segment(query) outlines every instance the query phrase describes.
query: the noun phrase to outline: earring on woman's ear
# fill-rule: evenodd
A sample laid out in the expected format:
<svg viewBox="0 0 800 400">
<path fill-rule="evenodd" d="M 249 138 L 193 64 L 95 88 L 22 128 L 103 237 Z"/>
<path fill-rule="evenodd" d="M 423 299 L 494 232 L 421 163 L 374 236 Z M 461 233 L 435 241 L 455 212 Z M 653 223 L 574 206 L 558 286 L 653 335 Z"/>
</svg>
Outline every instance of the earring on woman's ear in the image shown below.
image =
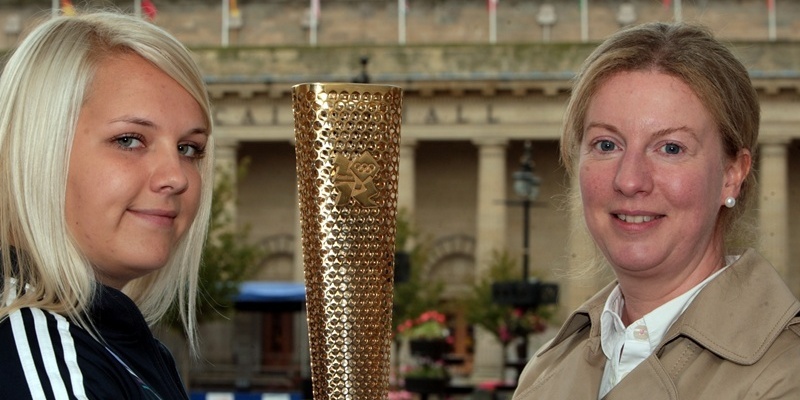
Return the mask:
<svg viewBox="0 0 800 400">
<path fill-rule="evenodd" d="M 728 208 L 732 208 L 734 207 L 736 203 L 736 199 L 733 197 L 727 197 L 725 201 L 725 206 Z"/>
</svg>

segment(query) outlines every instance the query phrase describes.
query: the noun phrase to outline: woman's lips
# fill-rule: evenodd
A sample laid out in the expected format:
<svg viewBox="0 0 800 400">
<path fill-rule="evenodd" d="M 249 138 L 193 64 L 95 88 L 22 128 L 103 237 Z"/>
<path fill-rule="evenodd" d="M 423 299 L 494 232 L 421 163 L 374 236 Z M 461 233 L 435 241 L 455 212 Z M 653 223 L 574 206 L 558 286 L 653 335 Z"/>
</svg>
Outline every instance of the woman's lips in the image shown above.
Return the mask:
<svg viewBox="0 0 800 400">
<path fill-rule="evenodd" d="M 174 211 L 166 210 L 142 210 L 132 209 L 129 211 L 141 218 L 154 223 L 161 226 L 171 226 L 178 213 Z"/>
</svg>

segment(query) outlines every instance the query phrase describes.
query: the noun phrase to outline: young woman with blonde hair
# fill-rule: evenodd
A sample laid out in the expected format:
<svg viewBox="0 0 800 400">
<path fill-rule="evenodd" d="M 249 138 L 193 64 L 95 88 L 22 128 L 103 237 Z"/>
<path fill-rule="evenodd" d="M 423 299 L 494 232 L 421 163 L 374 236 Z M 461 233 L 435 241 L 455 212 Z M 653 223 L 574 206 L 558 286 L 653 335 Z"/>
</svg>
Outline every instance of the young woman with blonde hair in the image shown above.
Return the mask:
<svg viewBox="0 0 800 400">
<path fill-rule="evenodd" d="M 56 17 L 36 27 L 12 53 L 0 77 L 0 250 L 2 265 L 0 312 L 0 399 L 167 399 L 188 398 L 171 356 L 149 330 L 176 301 L 193 350 L 196 346 L 194 309 L 201 250 L 205 239 L 211 199 L 213 158 L 212 122 L 209 101 L 201 73 L 186 48 L 165 31 L 141 19 L 108 11 L 71 17 Z"/>
</svg>

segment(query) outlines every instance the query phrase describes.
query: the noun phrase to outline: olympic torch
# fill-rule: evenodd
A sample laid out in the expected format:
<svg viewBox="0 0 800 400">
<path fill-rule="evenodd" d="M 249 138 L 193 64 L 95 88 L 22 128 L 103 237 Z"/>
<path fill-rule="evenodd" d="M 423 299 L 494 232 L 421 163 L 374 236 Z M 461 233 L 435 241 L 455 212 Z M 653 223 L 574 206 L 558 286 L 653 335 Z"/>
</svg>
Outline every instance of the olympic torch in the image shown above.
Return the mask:
<svg viewBox="0 0 800 400">
<path fill-rule="evenodd" d="M 391 344 L 391 321 L 393 290 L 399 148 L 401 120 L 402 90 L 398 87 L 372 84 L 310 83 L 293 86 L 292 96 L 295 127 L 298 186 L 313 390 L 314 400 L 339 399 L 384 400 L 388 394 Z"/>
</svg>

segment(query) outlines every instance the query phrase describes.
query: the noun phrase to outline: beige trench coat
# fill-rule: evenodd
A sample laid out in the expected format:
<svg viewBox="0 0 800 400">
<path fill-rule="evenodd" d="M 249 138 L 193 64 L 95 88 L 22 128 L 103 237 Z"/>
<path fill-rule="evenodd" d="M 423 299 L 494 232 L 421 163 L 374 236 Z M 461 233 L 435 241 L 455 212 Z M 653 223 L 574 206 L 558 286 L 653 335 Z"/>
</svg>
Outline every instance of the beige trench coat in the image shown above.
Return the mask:
<svg viewBox="0 0 800 400">
<path fill-rule="evenodd" d="M 627 375 L 604 399 L 658 400 L 669 399 L 800 399 L 800 304 L 769 263 L 751 248 L 737 261 L 707 285 L 668 331 L 663 342 L 654 353 Z M 600 317 L 606 299 L 616 283 L 612 283 L 584 304 L 569 317 L 555 338 L 539 350 L 523 371 L 513 400 L 568 400 L 597 399 L 606 359 L 600 345 Z"/>
</svg>

